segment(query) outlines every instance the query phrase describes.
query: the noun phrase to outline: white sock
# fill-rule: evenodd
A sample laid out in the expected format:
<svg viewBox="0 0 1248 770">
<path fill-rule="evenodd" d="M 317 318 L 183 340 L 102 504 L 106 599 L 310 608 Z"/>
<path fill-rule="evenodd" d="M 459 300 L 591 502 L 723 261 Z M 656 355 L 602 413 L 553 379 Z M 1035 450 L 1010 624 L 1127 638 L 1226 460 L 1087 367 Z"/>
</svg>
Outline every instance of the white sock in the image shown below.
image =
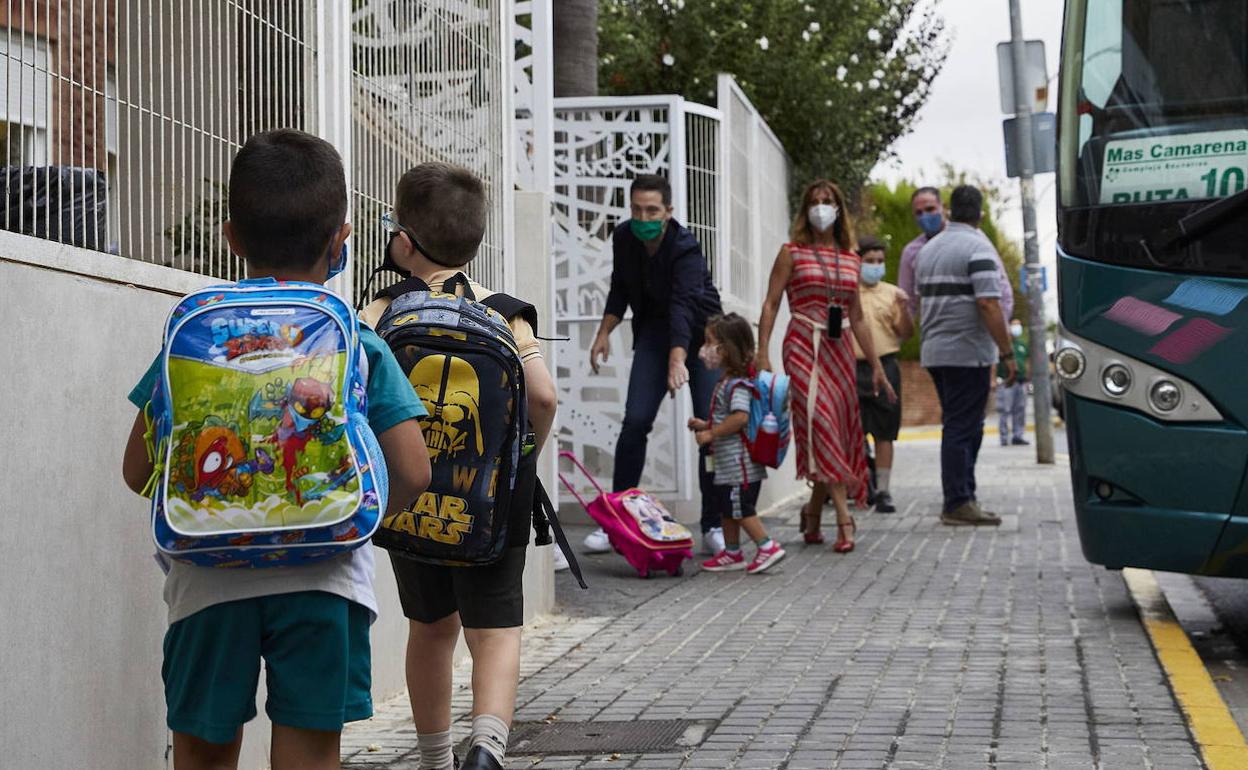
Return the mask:
<svg viewBox="0 0 1248 770">
<path fill-rule="evenodd" d="M 488 714 L 483 714 L 473 718 L 469 748 L 480 745 L 502 765 L 509 736 L 509 725 L 499 718 Z"/>
<path fill-rule="evenodd" d="M 889 491 L 889 486 L 891 474 L 891 468 L 877 468 L 877 490 L 885 492 Z"/>
<path fill-rule="evenodd" d="M 454 760 L 452 746 L 451 729 L 434 733 L 418 733 L 417 740 L 420 757 L 420 767 L 424 770 L 451 770 Z"/>
</svg>

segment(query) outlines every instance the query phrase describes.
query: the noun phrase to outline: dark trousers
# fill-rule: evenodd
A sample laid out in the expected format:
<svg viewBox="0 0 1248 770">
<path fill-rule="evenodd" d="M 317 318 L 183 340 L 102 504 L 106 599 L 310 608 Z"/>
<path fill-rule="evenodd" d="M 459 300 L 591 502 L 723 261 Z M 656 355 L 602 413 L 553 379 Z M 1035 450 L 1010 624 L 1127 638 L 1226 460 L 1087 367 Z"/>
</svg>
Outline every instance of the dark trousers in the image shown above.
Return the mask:
<svg viewBox="0 0 1248 770">
<path fill-rule="evenodd" d="M 928 371 L 934 382 L 942 410 L 941 471 L 944 502 L 943 511 L 949 512 L 966 502 L 976 500 L 975 464 L 982 444 L 984 415 L 990 388 L 990 367 L 929 367 Z"/>
<path fill-rule="evenodd" d="M 668 394 L 667 386 L 669 349 L 666 345 L 667 331 L 665 326 L 659 334 L 639 334 L 639 345 L 633 352 L 623 426 L 616 446 L 612 490 L 618 492 L 639 485 L 645 463 L 648 438 L 663 400 Z M 721 526 L 720 513 L 729 509 L 730 501 L 722 491 L 730 487 L 715 488 L 713 474 L 707 470 L 708 446 L 699 449 L 698 470 L 701 499 L 701 532 Z M 690 351 L 686 365 L 689 371 L 694 415 L 701 419 L 708 419 L 711 400 L 715 385 L 721 375 L 720 370 L 707 370 L 699 359 L 696 348 Z"/>
</svg>

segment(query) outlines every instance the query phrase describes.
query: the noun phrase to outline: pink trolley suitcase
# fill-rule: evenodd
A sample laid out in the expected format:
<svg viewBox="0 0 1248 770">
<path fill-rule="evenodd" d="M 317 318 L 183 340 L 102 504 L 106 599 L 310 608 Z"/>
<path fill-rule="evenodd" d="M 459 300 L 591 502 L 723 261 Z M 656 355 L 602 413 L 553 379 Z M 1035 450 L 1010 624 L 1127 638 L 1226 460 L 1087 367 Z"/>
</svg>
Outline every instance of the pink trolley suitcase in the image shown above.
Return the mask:
<svg viewBox="0 0 1248 770">
<path fill-rule="evenodd" d="M 587 502 L 561 473 L 560 480 L 579 502 L 594 521 L 604 529 L 614 550 L 623 556 L 642 578 L 648 578 L 653 570 L 665 571 L 675 577 L 683 574 L 682 563 L 693 558 L 693 539 L 689 530 L 674 520 L 669 512 L 654 498 L 642 490 L 635 488 L 615 493 L 606 492 L 578 459 L 570 452 L 564 451 L 559 455 L 568 459 L 590 482 L 599 494 L 593 501 Z"/>
</svg>

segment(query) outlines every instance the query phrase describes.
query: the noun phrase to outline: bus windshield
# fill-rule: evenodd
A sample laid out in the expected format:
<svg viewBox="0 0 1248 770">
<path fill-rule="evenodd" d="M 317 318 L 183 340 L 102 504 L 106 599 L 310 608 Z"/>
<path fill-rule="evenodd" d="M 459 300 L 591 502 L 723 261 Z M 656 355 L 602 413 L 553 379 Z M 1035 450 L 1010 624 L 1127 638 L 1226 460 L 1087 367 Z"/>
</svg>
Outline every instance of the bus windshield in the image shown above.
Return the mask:
<svg viewBox="0 0 1248 770">
<path fill-rule="evenodd" d="M 1174 242 L 1170 254 L 1152 255 L 1146 244 L 1166 242 L 1180 218 L 1218 198 L 1232 195 L 1248 186 L 1248 4 L 1240 0 L 1073 0 L 1068 4 L 1062 78 L 1059 173 L 1062 246 L 1068 253 L 1086 258 L 1197 271 L 1248 274 L 1244 216 L 1228 217 L 1226 223 L 1197 238 Z"/>
</svg>

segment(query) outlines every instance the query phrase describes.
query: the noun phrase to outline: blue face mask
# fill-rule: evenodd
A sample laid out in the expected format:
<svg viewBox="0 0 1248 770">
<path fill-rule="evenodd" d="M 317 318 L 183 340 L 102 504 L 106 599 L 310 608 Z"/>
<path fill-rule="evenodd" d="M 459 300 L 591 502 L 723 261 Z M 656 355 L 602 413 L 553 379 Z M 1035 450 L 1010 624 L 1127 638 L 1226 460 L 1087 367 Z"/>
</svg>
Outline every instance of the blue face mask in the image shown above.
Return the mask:
<svg viewBox="0 0 1248 770">
<path fill-rule="evenodd" d="M 929 238 L 940 232 L 943 228 L 944 224 L 943 215 L 939 212 L 927 212 L 919 215 L 916 219 L 919 226 Z"/>
<path fill-rule="evenodd" d="M 340 252 L 339 259 L 335 262 L 331 262 L 326 279 L 327 282 L 343 272 L 347 264 L 348 258 L 348 245 L 344 243 Z"/>
<path fill-rule="evenodd" d="M 873 263 L 869 264 L 863 264 L 861 268 L 861 277 L 863 282 L 868 285 L 877 285 L 884 277 L 886 267 L 884 263 Z"/>
</svg>

